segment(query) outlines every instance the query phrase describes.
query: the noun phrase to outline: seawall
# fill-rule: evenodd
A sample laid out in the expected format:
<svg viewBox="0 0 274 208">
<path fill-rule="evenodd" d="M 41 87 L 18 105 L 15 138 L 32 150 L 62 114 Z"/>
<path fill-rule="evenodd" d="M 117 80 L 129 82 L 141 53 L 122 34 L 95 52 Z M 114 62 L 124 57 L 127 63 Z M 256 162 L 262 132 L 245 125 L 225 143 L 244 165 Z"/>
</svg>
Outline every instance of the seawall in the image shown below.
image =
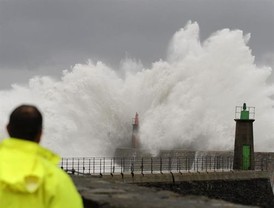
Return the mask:
<svg viewBox="0 0 274 208">
<path fill-rule="evenodd" d="M 177 193 L 152 187 L 145 187 L 139 186 L 135 184 L 130 184 L 114 181 L 107 181 L 100 177 L 72 176 L 73 179 L 83 199 L 84 204 L 84 208 L 153 208 L 165 208 L 169 207 L 176 208 L 189 208 L 193 207 L 198 208 L 214 208 L 218 207 L 227 208 L 242 208 L 255 207 L 235 204 L 221 200 L 210 199 L 206 197 L 202 196 L 183 196 Z"/>
<path fill-rule="evenodd" d="M 103 175 L 99 177 L 83 176 L 72 176 L 85 202 L 85 207 L 139 207 L 137 208 L 146 207 L 191 207 L 190 204 L 194 203 L 196 207 L 225 207 L 226 202 L 213 200 L 213 201 L 201 196 L 206 196 L 212 198 L 225 200 L 236 203 L 267 208 L 274 207 L 274 200 L 271 182 L 271 176 L 270 172 L 262 171 L 237 171 L 233 172 L 221 172 L 199 173 L 181 173 L 149 174 L 135 174 Z M 188 197 L 188 195 L 198 195 L 195 197 Z M 224 203 L 224 204 L 217 206 L 216 203 Z M 236 207 L 239 205 L 229 206 L 226 207 Z M 200 205 L 196 206 L 197 201 Z"/>
</svg>

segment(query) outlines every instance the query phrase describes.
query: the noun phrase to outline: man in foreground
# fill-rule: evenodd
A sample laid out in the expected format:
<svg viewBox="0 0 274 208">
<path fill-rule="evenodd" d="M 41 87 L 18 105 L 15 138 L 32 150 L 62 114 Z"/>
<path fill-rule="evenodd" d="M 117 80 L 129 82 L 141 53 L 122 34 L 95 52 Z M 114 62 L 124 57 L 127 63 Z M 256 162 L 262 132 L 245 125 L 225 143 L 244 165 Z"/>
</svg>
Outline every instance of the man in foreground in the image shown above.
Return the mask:
<svg viewBox="0 0 274 208">
<path fill-rule="evenodd" d="M 28 105 L 23 105 L 18 107 L 11 113 L 9 122 L 7 126 L 7 130 L 11 138 L 3 140 L 0 144 L 0 207 L 7 208 L 59 208 L 63 207 L 68 208 L 81 208 L 83 207 L 81 198 L 69 176 L 67 174 L 57 167 L 59 161 L 59 157 L 50 151 L 44 148 L 39 145 L 42 133 L 42 115 L 36 107 Z"/>
</svg>

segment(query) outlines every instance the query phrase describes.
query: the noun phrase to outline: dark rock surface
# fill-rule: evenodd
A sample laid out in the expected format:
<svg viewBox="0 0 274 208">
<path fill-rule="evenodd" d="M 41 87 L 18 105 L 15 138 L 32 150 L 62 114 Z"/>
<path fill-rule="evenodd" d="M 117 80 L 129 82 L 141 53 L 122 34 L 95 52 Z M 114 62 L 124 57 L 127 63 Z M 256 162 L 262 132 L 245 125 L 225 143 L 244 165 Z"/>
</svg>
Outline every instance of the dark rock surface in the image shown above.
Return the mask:
<svg viewBox="0 0 274 208">
<path fill-rule="evenodd" d="M 259 179 L 239 180 L 219 180 L 197 181 L 188 181 L 171 184 L 161 183 L 149 183 L 139 184 L 149 187 L 158 187 L 159 189 L 172 191 L 180 194 L 181 195 L 201 195 L 216 199 L 220 199 L 236 203 L 248 205 L 258 206 L 264 208 L 274 208 L 274 199 L 271 185 L 269 180 L 264 178 Z"/>
<path fill-rule="evenodd" d="M 200 196 L 182 196 L 176 193 L 169 191 L 161 190 L 153 188 L 141 187 L 133 184 L 129 184 L 118 182 L 112 182 L 106 181 L 98 177 L 71 176 L 73 179 L 83 199 L 85 208 L 165 208 L 169 207 L 176 208 L 214 208 L 218 207 L 227 208 L 239 208 L 252 207 L 234 204 L 225 201 L 219 200 L 210 199 L 206 197 Z"/>
</svg>

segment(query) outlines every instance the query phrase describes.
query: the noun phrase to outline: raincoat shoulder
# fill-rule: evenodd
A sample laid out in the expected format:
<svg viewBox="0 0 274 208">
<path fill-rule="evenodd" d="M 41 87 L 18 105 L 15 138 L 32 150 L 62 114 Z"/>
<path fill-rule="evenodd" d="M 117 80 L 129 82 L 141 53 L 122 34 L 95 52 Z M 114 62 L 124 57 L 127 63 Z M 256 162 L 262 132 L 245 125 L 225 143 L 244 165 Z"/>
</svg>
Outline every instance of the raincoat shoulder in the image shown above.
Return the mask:
<svg viewBox="0 0 274 208">
<path fill-rule="evenodd" d="M 60 207 L 75 208 L 79 208 L 83 207 L 81 198 L 74 185 L 70 177 L 63 171 L 57 167 L 60 158 L 55 154 L 36 143 L 14 138 L 4 139 L 0 144 L 0 203 L 1 207 L 12 208 L 24 208 L 28 207 L 45 208 L 55 208 Z"/>
</svg>

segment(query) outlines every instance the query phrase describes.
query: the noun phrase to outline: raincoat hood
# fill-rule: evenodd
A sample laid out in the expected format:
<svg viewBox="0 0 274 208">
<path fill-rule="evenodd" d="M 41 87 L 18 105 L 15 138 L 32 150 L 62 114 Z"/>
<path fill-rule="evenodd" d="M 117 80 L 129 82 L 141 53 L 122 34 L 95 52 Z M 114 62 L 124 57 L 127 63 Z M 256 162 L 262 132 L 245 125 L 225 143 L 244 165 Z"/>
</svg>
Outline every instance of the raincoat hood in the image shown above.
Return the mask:
<svg viewBox="0 0 274 208">
<path fill-rule="evenodd" d="M 28 193 L 32 193 L 36 191 L 44 181 L 47 173 L 47 170 L 44 165 L 41 164 L 41 160 L 46 160 L 53 164 L 57 165 L 60 159 L 57 155 L 50 151 L 42 147 L 37 143 L 20 139 L 13 138 L 9 138 L 2 141 L 0 145 L 0 184 L 4 187 L 11 190 L 21 192 Z M 20 172 L 20 174 L 17 173 Z"/>
</svg>

